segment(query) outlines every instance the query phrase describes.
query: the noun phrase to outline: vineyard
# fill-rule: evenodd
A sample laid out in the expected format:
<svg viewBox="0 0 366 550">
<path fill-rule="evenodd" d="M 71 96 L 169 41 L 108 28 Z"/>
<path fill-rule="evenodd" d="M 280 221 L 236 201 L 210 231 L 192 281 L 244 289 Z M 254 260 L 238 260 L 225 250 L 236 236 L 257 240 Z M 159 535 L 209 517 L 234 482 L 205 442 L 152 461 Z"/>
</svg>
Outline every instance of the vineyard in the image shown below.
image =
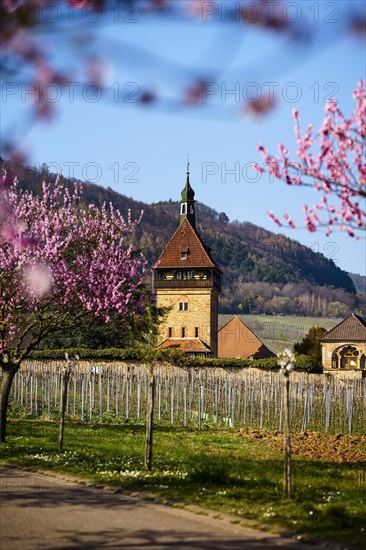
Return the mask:
<svg viewBox="0 0 366 550">
<path fill-rule="evenodd" d="M 154 421 L 196 428 L 202 428 L 212 426 L 264 428 L 268 430 L 282 430 L 283 414 L 282 376 L 278 373 L 249 368 L 239 370 L 179 368 L 168 365 L 155 366 L 156 383 Z M 70 378 L 66 413 L 72 418 L 89 422 L 144 422 L 148 381 L 148 374 L 145 366 L 140 364 L 117 364 L 109 362 L 88 363 L 75 361 Z M 334 434 L 338 433 L 364 435 L 366 423 L 366 379 L 352 378 L 342 380 L 337 377 L 296 372 L 291 374 L 290 397 L 291 430 L 298 432 L 308 430 Z M 24 416 L 47 419 L 59 417 L 62 386 L 62 379 L 65 361 L 27 361 L 15 377 L 10 398 L 10 416 Z"/>
</svg>

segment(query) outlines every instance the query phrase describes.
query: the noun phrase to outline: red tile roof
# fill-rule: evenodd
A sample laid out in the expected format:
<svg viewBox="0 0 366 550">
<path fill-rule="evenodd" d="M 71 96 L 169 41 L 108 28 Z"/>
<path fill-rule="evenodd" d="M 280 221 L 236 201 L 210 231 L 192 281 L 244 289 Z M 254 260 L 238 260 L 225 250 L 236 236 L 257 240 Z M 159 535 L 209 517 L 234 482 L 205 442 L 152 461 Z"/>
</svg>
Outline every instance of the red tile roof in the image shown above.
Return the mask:
<svg viewBox="0 0 366 550">
<path fill-rule="evenodd" d="M 270 351 L 263 343 L 248 327 L 239 317 L 234 315 L 218 330 L 218 358 L 247 358 L 251 357 L 255 359 L 275 357 L 275 354 Z"/>
<path fill-rule="evenodd" d="M 324 342 L 331 341 L 359 341 L 366 342 L 366 322 L 363 318 L 353 313 L 350 316 L 341 322 L 319 339 Z"/>
<path fill-rule="evenodd" d="M 178 347 L 186 353 L 210 353 L 210 348 L 205 344 L 198 338 L 170 338 L 163 341 L 157 348 L 163 348 Z"/>
<path fill-rule="evenodd" d="M 221 272 L 214 259 L 212 258 L 209 247 L 205 246 L 197 233 L 186 217 L 179 226 L 165 247 L 159 258 L 153 267 L 156 268 L 169 268 L 176 267 L 188 268 L 199 267 L 203 268 L 212 267 L 217 269 Z M 183 260 L 181 257 L 181 252 L 187 252 L 187 258 Z"/>
</svg>

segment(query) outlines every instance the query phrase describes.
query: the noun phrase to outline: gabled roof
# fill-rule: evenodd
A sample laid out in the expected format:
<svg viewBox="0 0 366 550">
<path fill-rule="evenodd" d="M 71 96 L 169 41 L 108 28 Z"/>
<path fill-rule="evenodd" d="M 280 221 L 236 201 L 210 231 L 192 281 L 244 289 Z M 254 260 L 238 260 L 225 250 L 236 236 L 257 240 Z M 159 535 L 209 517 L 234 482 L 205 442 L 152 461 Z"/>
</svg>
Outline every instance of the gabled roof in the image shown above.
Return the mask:
<svg viewBox="0 0 366 550">
<path fill-rule="evenodd" d="M 159 258 L 153 267 L 156 268 L 185 268 L 189 267 L 214 268 L 221 272 L 215 261 L 211 255 L 209 247 L 205 246 L 201 239 L 186 217 L 179 226 L 165 247 Z M 188 250 L 187 259 L 181 260 L 181 253 Z"/>
<path fill-rule="evenodd" d="M 178 347 L 186 353 L 211 353 L 210 349 L 203 341 L 198 338 L 168 338 L 161 343 L 157 348 L 163 348 Z"/>
<path fill-rule="evenodd" d="M 274 353 L 266 347 L 263 343 L 249 328 L 238 316 L 234 315 L 218 330 L 218 357 L 242 357 L 265 358 L 275 357 Z"/>
<path fill-rule="evenodd" d="M 363 318 L 356 314 L 352 313 L 349 317 L 342 321 L 332 329 L 319 339 L 324 342 L 329 341 L 361 341 L 366 342 L 366 322 Z"/>
</svg>

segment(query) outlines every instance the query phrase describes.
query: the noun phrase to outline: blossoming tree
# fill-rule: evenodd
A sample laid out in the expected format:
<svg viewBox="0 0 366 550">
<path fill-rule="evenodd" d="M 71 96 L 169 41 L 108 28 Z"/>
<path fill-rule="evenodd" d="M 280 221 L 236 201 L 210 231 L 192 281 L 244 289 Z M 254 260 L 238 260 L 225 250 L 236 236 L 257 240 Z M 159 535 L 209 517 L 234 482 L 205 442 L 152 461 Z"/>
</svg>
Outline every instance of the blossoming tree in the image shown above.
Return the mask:
<svg viewBox="0 0 366 550">
<path fill-rule="evenodd" d="M 283 144 L 279 144 L 279 156 L 272 156 L 261 144 L 257 147 L 263 156 L 265 167 L 257 165 L 257 169 L 261 172 L 268 171 L 272 176 L 293 186 L 312 187 L 320 196 L 320 201 L 312 207 L 304 205 L 304 216 L 307 229 L 312 232 L 323 226 L 328 236 L 334 228 L 346 231 L 352 238 L 365 232 L 366 224 L 366 164 L 365 157 L 366 119 L 366 96 L 364 83 L 362 80 L 353 94 L 355 106 L 353 115 L 347 119 L 338 106 L 336 100 L 331 100 L 325 104 L 325 116 L 320 130 L 316 132 L 310 123 L 305 133 L 301 132 L 298 110 L 294 110 L 295 132 L 298 147 L 296 161 L 290 160 L 288 150 Z M 285 225 L 294 228 L 295 224 L 288 213 L 284 214 Z M 269 215 L 279 227 L 284 224 L 269 210 Z M 314 149 L 318 150 L 316 155 Z"/>
<path fill-rule="evenodd" d="M 140 317 L 145 307 L 143 286 L 146 270 L 145 261 L 141 254 L 136 253 L 128 242 L 136 222 L 126 220 L 111 205 L 109 210 L 104 206 L 100 211 L 93 205 L 86 206 L 82 203 L 80 186 L 76 184 L 72 193 L 57 181 L 54 187 L 44 184 L 42 197 L 18 189 L 16 184 L 9 184 L 6 175 L 0 184 L 1 207 L 0 214 L 0 366 L 2 370 L 0 434 L 1 441 L 5 440 L 7 406 L 13 379 L 22 362 L 47 334 L 75 326 L 82 317 L 96 316 L 108 322 L 111 314 L 117 314 L 125 318 Z"/>
</svg>

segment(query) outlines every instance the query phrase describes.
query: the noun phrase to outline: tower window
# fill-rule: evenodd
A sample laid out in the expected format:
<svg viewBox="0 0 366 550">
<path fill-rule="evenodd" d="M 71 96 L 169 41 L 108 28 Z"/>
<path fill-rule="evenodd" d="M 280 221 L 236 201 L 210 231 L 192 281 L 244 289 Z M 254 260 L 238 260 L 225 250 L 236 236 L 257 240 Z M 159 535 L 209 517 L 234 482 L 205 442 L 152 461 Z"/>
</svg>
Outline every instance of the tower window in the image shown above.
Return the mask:
<svg viewBox="0 0 366 550">
<path fill-rule="evenodd" d="M 198 338 L 199 334 L 199 327 L 195 327 L 195 337 Z"/>
<path fill-rule="evenodd" d="M 171 338 L 172 336 L 172 327 L 168 327 L 168 338 Z"/>
<path fill-rule="evenodd" d="M 182 332 L 181 332 L 182 334 L 182 338 L 185 338 L 186 336 L 186 331 L 185 327 L 182 327 Z"/>
<path fill-rule="evenodd" d="M 181 214 L 186 214 L 186 205 L 184 202 L 181 206 Z"/>
<path fill-rule="evenodd" d="M 188 309 L 188 302 L 180 302 L 179 305 L 179 311 L 187 311 Z"/>
</svg>

